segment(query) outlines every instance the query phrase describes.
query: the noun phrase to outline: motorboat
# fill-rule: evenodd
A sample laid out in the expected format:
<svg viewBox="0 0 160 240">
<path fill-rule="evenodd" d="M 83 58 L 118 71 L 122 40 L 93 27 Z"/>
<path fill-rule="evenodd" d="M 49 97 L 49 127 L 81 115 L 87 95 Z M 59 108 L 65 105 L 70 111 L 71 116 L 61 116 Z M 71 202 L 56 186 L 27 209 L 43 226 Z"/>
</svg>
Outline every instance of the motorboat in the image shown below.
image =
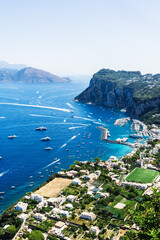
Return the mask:
<svg viewBox="0 0 160 240">
<path fill-rule="evenodd" d="M 43 149 L 47 150 L 52 150 L 52 148 L 50 147 L 47 147 Z"/>
<path fill-rule="evenodd" d="M 48 137 L 42 138 L 41 137 L 41 141 L 50 141 L 51 139 L 51 138 L 47 136 Z"/>
<path fill-rule="evenodd" d="M 9 138 L 7 139 L 13 139 L 18 137 L 16 135 L 12 135 L 7 137 Z"/>
<path fill-rule="evenodd" d="M 42 126 L 34 129 L 37 131 L 42 131 L 47 130 L 47 128 Z"/>
<path fill-rule="evenodd" d="M 11 186 L 11 189 L 15 189 L 15 186 Z"/>
</svg>

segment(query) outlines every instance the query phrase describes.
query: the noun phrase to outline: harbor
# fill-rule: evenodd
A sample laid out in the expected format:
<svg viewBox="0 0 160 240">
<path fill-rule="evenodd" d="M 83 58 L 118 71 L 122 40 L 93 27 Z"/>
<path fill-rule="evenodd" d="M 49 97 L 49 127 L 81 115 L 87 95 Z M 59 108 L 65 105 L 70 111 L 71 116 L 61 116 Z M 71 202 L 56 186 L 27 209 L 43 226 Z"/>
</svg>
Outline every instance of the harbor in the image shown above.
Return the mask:
<svg viewBox="0 0 160 240">
<path fill-rule="evenodd" d="M 109 143 L 119 144 L 129 146 L 133 148 L 139 147 L 143 145 L 144 144 L 142 144 L 138 142 L 133 143 L 129 142 L 127 142 L 128 138 L 121 138 L 123 139 L 118 138 L 115 140 L 111 140 L 107 138 L 110 137 L 109 129 L 107 128 L 105 128 L 102 126 L 98 127 L 97 128 L 101 130 L 102 130 L 101 139 L 101 140 L 106 142 Z"/>
</svg>

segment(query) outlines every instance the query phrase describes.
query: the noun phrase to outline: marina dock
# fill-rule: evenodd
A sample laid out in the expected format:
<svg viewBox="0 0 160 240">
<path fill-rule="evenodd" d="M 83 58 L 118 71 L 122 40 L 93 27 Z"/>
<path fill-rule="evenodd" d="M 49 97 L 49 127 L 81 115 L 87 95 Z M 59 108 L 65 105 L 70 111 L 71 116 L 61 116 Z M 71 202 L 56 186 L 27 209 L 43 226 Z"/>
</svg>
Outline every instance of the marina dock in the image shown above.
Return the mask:
<svg viewBox="0 0 160 240">
<path fill-rule="evenodd" d="M 137 143 L 131 143 L 123 141 L 112 140 L 108 140 L 109 131 L 110 130 L 101 126 L 96 128 L 98 128 L 98 129 L 102 130 L 101 139 L 102 140 L 106 142 L 111 143 L 125 145 L 135 148 L 133 147 L 136 147 Z"/>
</svg>

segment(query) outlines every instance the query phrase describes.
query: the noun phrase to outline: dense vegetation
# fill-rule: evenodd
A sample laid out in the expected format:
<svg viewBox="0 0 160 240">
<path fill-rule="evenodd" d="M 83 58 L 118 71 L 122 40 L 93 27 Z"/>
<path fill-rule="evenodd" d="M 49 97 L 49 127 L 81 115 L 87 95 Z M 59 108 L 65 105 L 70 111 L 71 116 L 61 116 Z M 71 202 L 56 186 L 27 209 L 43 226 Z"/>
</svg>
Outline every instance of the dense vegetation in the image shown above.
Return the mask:
<svg viewBox="0 0 160 240">
<path fill-rule="evenodd" d="M 102 80 L 109 81 L 115 83 L 121 88 L 125 86 L 129 87 L 129 88 L 133 89 L 133 96 L 136 101 L 140 103 L 152 98 L 160 97 L 160 74 L 153 75 L 151 74 L 142 75 L 140 71 L 116 71 L 108 69 L 103 69 L 94 74 L 92 79 L 96 79 L 96 81 Z"/>
<path fill-rule="evenodd" d="M 75 99 L 81 102 L 86 103 L 90 102 L 96 105 L 101 105 L 105 107 L 113 107 L 126 108 L 127 112 L 134 118 L 138 118 L 143 121 L 149 124 L 155 123 L 160 125 L 160 116 L 158 115 L 160 112 L 160 74 L 153 75 L 149 74 L 142 75 L 139 71 L 116 71 L 108 69 L 102 69 L 94 74 L 90 82 L 90 86 L 75 98 Z"/>
</svg>

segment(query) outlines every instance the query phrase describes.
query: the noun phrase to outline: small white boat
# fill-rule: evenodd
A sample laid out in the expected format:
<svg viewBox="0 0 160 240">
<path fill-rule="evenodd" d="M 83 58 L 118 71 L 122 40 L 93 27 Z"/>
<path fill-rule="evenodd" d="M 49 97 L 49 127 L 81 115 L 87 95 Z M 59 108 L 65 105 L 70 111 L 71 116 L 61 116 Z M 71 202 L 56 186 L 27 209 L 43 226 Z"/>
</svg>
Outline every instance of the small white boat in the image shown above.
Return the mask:
<svg viewBox="0 0 160 240">
<path fill-rule="evenodd" d="M 41 141 L 50 141 L 52 139 L 49 137 L 44 137 L 46 138 L 41 138 Z"/>
<path fill-rule="evenodd" d="M 2 156 L 0 156 L 0 161 L 2 158 Z"/>
<path fill-rule="evenodd" d="M 7 139 L 13 139 L 18 137 L 16 135 L 12 135 L 7 137 L 9 138 Z"/>
<path fill-rule="evenodd" d="M 42 126 L 35 129 L 37 131 L 42 131 L 47 130 L 47 128 Z"/>
<path fill-rule="evenodd" d="M 50 147 L 47 147 L 43 149 L 47 150 L 52 150 L 52 148 Z"/>
<path fill-rule="evenodd" d="M 11 186 L 11 189 L 15 189 L 15 186 Z"/>
</svg>

